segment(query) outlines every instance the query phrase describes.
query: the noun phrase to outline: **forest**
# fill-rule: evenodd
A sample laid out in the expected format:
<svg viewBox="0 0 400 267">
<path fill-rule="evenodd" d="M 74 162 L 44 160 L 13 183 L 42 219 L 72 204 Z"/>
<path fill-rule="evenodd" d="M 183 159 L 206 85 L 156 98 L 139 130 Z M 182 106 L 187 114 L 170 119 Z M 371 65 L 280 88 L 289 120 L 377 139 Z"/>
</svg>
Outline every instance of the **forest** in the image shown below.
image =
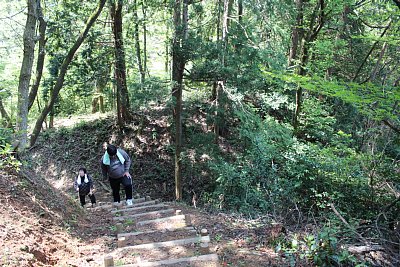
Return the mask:
<svg viewBox="0 0 400 267">
<path fill-rule="evenodd" d="M 264 224 L 281 226 L 278 235 L 264 243 L 287 260 L 287 266 L 400 266 L 400 0 L 209 0 L 30 0 L 22 1 L 0 0 L 0 61 L 0 175 L 24 175 L 28 170 L 39 178 L 42 171 L 38 158 L 62 157 L 52 163 L 72 172 L 82 165 L 91 167 L 92 172 L 100 177 L 97 158 L 103 142 L 112 142 L 126 149 L 133 157 L 132 173 L 143 193 L 201 209 L 212 214 L 224 213 Z M 69 174 L 59 174 L 55 178 L 48 174 L 42 179 L 71 179 Z"/>
</svg>

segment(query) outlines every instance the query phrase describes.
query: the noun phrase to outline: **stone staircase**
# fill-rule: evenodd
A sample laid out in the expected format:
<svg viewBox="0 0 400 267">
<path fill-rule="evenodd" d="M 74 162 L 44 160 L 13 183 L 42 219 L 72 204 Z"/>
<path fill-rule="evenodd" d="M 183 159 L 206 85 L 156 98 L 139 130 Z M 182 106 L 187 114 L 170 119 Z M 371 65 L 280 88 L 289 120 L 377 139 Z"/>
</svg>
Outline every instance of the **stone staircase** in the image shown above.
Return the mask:
<svg viewBox="0 0 400 267">
<path fill-rule="evenodd" d="M 137 198 L 133 200 L 133 205 L 129 207 L 122 203 L 117 204 L 105 203 L 100 203 L 96 209 L 106 210 L 111 212 L 115 224 L 117 248 L 104 257 L 104 267 L 111 267 L 116 266 L 129 267 L 162 266 L 169 267 L 219 267 L 217 254 L 211 253 L 209 248 L 210 238 L 206 229 L 197 230 L 192 226 L 189 214 L 182 214 L 181 210 L 176 210 L 167 204 L 147 197 L 145 198 Z"/>
</svg>

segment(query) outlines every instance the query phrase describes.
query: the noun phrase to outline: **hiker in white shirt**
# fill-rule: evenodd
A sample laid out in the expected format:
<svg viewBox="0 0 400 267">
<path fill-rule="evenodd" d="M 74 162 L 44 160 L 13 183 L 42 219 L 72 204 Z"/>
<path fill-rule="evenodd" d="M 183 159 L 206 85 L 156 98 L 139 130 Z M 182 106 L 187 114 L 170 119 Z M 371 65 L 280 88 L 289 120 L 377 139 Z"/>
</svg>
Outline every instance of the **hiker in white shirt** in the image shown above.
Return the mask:
<svg viewBox="0 0 400 267">
<path fill-rule="evenodd" d="M 79 170 L 78 176 L 75 178 L 74 185 L 75 190 L 78 192 L 80 200 L 81 206 L 83 207 L 86 203 L 85 199 L 87 195 L 88 195 L 91 201 L 92 207 L 96 204 L 96 199 L 94 195 L 94 186 L 92 177 L 88 174 L 86 169 L 82 167 Z"/>
</svg>

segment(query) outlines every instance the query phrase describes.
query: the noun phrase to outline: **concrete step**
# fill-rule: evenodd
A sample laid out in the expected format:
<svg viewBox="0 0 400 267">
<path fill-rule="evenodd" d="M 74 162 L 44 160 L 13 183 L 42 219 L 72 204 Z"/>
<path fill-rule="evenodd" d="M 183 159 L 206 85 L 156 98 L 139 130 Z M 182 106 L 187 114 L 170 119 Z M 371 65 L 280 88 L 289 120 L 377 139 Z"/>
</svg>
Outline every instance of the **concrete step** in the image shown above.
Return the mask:
<svg viewBox="0 0 400 267">
<path fill-rule="evenodd" d="M 150 243 L 131 246 L 127 246 L 119 248 L 110 253 L 109 255 L 118 260 L 118 265 L 129 264 L 138 264 L 142 262 L 154 262 L 175 259 L 198 256 L 206 254 L 210 254 L 209 246 L 210 236 L 198 236 L 198 237 L 179 239 L 168 241 Z M 114 266 L 110 264 L 105 266 Z"/>
<path fill-rule="evenodd" d="M 124 246 L 124 242 L 126 242 L 126 238 L 124 237 L 118 239 L 118 243 L 120 244 L 119 249 L 123 250 L 132 249 L 151 249 L 167 247 L 182 246 L 190 244 L 195 244 L 203 242 L 203 243 L 207 243 L 211 242 L 209 236 L 198 236 L 194 237 L 186 238 L 183 239 L 179 239 L 167 241 L 148 243 L 136 245 L 126 246 Z M 124 239 L 123 241 L 121 240 Z"/>
<path fill-rule="evenodd" d="M 173 209 L 163 209 L 165 210 L 160 210 L 152 211 L 141 213 L 128 215 L 113 217 L 113 220 L 116 221 L 123 221 L 129 218 L 139 220 L 147 220 L 160 218 L 168 216 L 175 214 L 176 211 Z M 119 213 L 114 213 L 117 214 Z"/>
<path fill-rule="evenodd" d="M 176 229 L 156 231 L 150 232 L 149 231 L 145 232 L 139 232 L 120 234 L 117 235 L 118 240 L 122 240 L 122 244 L 119 245 L 131 246 L 144 244 L 158 242 L 162 240 L 163 242 L 167 241 L 171 241 L 181 239 L 193 238 L 198 237 L 195 229 L 186 228 Z"/>
<path fill-rule="evenodd" d="M 114 210 L 111 211 L 112 214 L 117 217 L 122 216 L 135 214 L 148 212 L 152 211 L 163 210 L 167 208 L 168 206 L 164 204 L 160 203 L 162 204 L 158 204 L 142 206 L 132 207 L 128 209 Z"/>
<path fill-rule="evenodd" d="M 122 265 L 119 267 L 154 267 L 158 266 L 179 267 L 219 267 L 218 258 L 218 254 L 207 254 L 205 255 L 179 258 L 175 259 L 170 259 L 153 262 L 147 262 L 143 261 L 139 263 L 133 264 Z"/>
</svg>

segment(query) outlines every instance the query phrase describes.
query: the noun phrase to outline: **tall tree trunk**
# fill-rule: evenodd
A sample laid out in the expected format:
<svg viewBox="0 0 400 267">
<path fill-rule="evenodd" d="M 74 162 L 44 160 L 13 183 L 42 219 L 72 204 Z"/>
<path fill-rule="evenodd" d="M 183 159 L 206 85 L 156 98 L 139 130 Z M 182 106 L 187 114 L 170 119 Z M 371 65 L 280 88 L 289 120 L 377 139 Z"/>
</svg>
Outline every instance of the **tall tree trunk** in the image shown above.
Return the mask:
<svg viewBox="0 0 400 267">
<path fill-rule="evenodd" d="M 222 68 L 226 67 L 226 57 L 228 42 L 228 38 L 227 34 L 228 34 L 229 23 L 230 19 L 229 19 L 233 4 L 233 0 L 223 0 L 222 28 L 222 37 L 221 35 L 222 50 L 220 62 Z M 221 100 L 223 95 L 223 90 L 226 82 L 225 77 L 221 77 L 221 81 L 218 81 L 215 96 L 216 97 L 214 103 L 215 104 L 214 125 L 215 143 L 218 143 L 220 130 L 220 124 L 223 120 L 223 113 L 221 111 L 223 104 Z"/>
<path fill-rule="evenodd" d="M 293 27 L 291 37 L 291 44 L 288 59 L 288 67 L 290 67 L 294 65 L 295 61 L 297 58 L 297 53 L 299 46 L 299 44 L 302 38 L 302 34 L 303 30 L 302 31 L 303 19 L 303 0 L 296 0 L 296 9 L 297 13 L 295 25 Z"/>
<path fill-rule="evenodd" d="M 388 45 L 387 42 L 384 42 L 384 43 L 381 50 L 379 57 L 375 66 L 371 74 L 369 79 L 373 82 L 374 81 L 375 81 L 378 70 L 383 58 L 386 51 Z"/>
<path fill-rule="evenodd" d="M 137 4 L 137 0 L 134 0 L 133 4 L 134 6 L 134 10 L 133 14 L 134 20 L 134 38 L 135 42 L 136 54 L 138 65 L 141 81 L 141 83 L 144 83 L 145 79 L 145 70 L 143 67 L 141 56 L 140 42 L 139 39 L 139 22 L 137 8 L 138 10 Z"/>
<path fill-rule="evenodd" d="M 17 125 L 16 129 L 17 131 L 18 147 L 18 151 L 21 152 L 27 147 L 28 139 L 27 135 L 28 127 L 28 117 L 29 95 L 29 87 L 34 58 L 35 38 L 35 32 L 37 17 L 37 5 L 35 0 L 27 0 L 28 8 L 27 19 L 26 21 L 23 38 L 24 47 L 23 58 L 19 79 L 18 94 L 18 108 Z"/>
<path fill-rule="evenodd" d="M 44 64 L 45 54 L 45 45 L 46 41 L 45 36 L 46 31 L 47 23 L 44 19 L 43 12 L 41 6 L 41 1 L 37 0 L 37 12 L 39 24 L 39 43 L 38 56 L 36 65 L 36 69 L 35 80 L 29 93 L 29 103 L 28 110 L 30 110 L 32 106 L 37 95 L 38 90 L 42 76 Z"/>
<path fill-rule="evenodd" d="M 243 20 L 243 0 L 238 0 L 238 11 L 239 23 L 242 24 Z"/>
<path fill-rule="evenodd" d="M 319 12 L 314 12 L 309 20 L 309 25 L 308 29 L 306 33 L 302 34 L 301 55 L 299 66 L 297 69 L 298 75 L 302 76 L 306 75 L 306 66 L 308 62 L 309 58 L 309 51 L 311 43 L 317 39 L 318 34 L 324 25 L 326 17 L 324 0 L 319 0 L 315 9 Z M 299 121 L 298 123 L 299 116 L 302 110 L 303 94 L 303 89 L 299 86 L 296 91 L 296 96 L 295 111 L 293 117 L 293 122 L 294 134 L 296 134 L 298 129 Z M 304 28 L 304 25 L 298 25 L 303 28 Z"/>
<path fill-rule="evenodd" d="M 53 107 L 56 100 L 63 85 L 66 73 L 67 73 L 68 67 L 72 60 L 76 52 L 82 43 L 85 39 L 90 29 L 98 17 L 102 10 L 106 1 L 107 0 L 99 0 L 96 10 L 90 16 L 85 25 L 83 30 L 75 42 L 70 49 L 61 66 L 60 71 L 55 84 L 52 90 L 51 95 L 46 105 L 43 109 L 38 119 L 37 120 L 31 137 L 30 144 L 32 146 L 34 145 L 38 137 L 44 120 Z"/>
<path fill-rule="evenodd" d="M 115 76 L 117 88 L 117 103 L 118 125 L 122 128 L 125 122 L 129 120 L 130 116 L 129 111 L 129 98 L 126 81 L 126 71 L 125 54 L 123 40 L 122 14 L 123 0 L 116 0 L 116 4 L 113 0 L 111 0 L 111 16 L 113 21 L 112 26 L 114 41 L 115 68 Z"/>
<path fill-rule="evenodd" d="M 55 114 L 54 109 L 54 105 L 49 114 L 49 121 L 48 128 L 50 128 L 50 129 L 54 127 L 54 116 L 55 118 L 54 114 L 55 116 L 54 112 Z"/>
<path fill-rule="evenodd" d="M 173 114 L 175 125 L 175 190 L 176 200 L 182 200 L 182 160 L 181 155 L 183 139 L 182 132 L 182 91 L 183 75 L 185 64 L 185 57 L 181 50 L 187 37 L 188 21 L 188 0 L 183 0 L 183 5 L 181 0 L 175 0 L 174 12 L 173 16 L 174 22 L 174 35 L 172 47 L 172 79 L 173 83 L 172 94 L 175 104 L 173 110 Z"/>
<path fill-rule="evenodd" d="M 144 72 L 147 73 L 148 76 L 151 76 L 150 75 L 147 64 L 148 59 L 147 52 L 147 25 L 146 27 L 147 19 L 147 13 L 146 9 L 145 0 L 143 0 L 142 3 L 143 22 L 143 64 Z"/>
<path fill-rule="evenodd" d="M 363 67 L 367 61 L 369 57 L 372 53 L 373 51 L 376 47 L 379 41 L 379 39 L 376 41 L 375 41 L 371 48 L 360 65 L 356 71 L 356 72 L 352 80 L 354 82 L 358 77 Z M 392 20 L 390 20 L 390 21 L 381 34 L 380 37 L 381 38 L 385 35 L 387 31 L 390 27 L 392 23 Z"/>
<path fill-rule="evenodd" d="M 95 92 L 95 96 L 93 97 L 92 104 L 92 113 L 99 111 L 102 113 L 105 113 L 104 102 L 104 96 L 103 94 L 108 82 L 110 73 L 110 68 L 109 66 L 105 66 L 103 70 L 103 71 L 98 74 L 98 78 L 96 79 Z"/>
</svg>

